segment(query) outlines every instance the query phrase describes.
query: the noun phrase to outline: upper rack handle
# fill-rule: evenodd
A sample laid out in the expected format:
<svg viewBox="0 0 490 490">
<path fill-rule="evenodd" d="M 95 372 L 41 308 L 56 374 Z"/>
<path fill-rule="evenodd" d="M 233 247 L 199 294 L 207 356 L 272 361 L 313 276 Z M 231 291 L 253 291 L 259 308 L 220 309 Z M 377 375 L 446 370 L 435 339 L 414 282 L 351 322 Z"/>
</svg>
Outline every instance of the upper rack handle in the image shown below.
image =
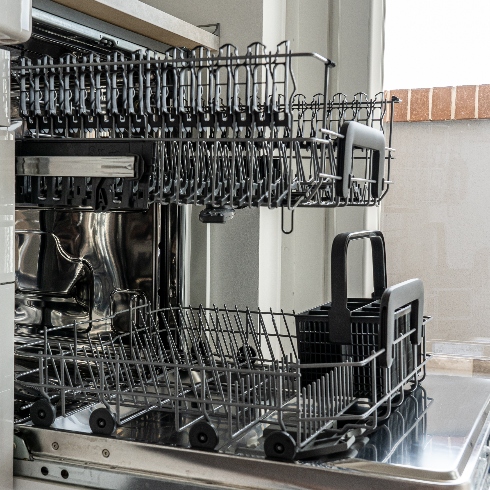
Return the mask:
<svg viewBox="0 0 490 490">
<path fill-rule="evenodd" d="M 385 138 L 383 132 L 355 121 L 348 121 L 343 124 L 340 130 L 340 134 L 344 137 L 338 139 L 338 175 L 343 178 L 336 182 L 336 189 L 339 196 L 343 198 L 348 198 L 352 183 L 350 177 L 353 171 L 353 148 L 359 148 L 369 149 L 373 150 L 371 173 L 369 177 L 371 181 L 370 188 L 372 196 L 376 198 L 380 198 L 383 191 L 384 165 L 385 157 Z"/>
</svg>

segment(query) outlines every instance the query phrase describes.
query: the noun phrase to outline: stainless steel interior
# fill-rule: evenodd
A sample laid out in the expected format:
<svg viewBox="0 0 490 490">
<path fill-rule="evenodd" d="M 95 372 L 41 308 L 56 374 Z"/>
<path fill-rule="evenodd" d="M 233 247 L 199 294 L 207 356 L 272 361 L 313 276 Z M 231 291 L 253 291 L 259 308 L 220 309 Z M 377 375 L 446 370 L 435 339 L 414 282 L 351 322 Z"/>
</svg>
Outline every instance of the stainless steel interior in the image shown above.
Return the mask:
<svg viewBox="0 0 490 490">
<path fill-rule="evenodd" d="M 89 211 L 18 209 L 16 216 L 17 271 L 16 310 L 16 322 L 18 326 L 59 326 L 87 320 L 106 317 L 122 309 L 128 309 L 130 297 L 137 296 L 141 302 L 149 302 L 155 305 L 159 304 L 161 225 L 162 211 L 158 205 L 153 205 L 147 212 L 98 213 Z M 176 276 L 171 272 L 169 263 L 162 272 L 165 277 L 173 275 L 172 295 L 176 295 Z M 170 249 L 176 245 L 170 241 L 165 246 Z M 168 219 L 168 210 L 164 210 L 163 217 Z"/>
</svg>

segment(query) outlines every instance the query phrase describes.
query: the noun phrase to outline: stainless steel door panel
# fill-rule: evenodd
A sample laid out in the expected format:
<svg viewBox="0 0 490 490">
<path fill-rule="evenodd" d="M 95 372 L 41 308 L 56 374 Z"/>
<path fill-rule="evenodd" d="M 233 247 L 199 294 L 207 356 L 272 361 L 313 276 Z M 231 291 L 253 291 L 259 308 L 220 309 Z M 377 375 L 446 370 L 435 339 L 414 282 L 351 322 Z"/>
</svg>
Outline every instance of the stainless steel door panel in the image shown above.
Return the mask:
<svg viewBox="0 0 490 490">
<path fill-rule="evenodd" d="M 97 487 L 88 476 L 95 469 L 106 485 L 110 480 L 107 474 L 125 475 L 124 483 L 116 479 L 105 488 L 138 488 L 135 477 L 153 478 L 157 481 L 183 479 L 190 489 L 208 484 L 227 488 L 260 489 L 343 489 L 348 490 L 372 488 L 381 489 L 484 489 L 489 460 L 488 441 L 490 433 L 489 396 L 490 380 L 431 375 L 425 381 L 427 396 L 433 399 L 426 411 L 416 407 L 418 398 L 405 405 L 406 410 L 398 413 L 398 420 L 389 421 L 388 438 L 379 437 L 377 433 L 369 438 L 364 449 L 352 455 L 346 453 L 293 463 L 284 463 L 265 459 L 259 450 L 253 457 L 245 456 L 249 445 L 246 440 L 259 440 L 264 423 L 253 427 L 256 434 L 247 433 L 221 452 L 201 452 L 184 448 L 186 444 L 185 433 L 178 433 L 180 440 L 171 437 L 173 424 L 171 413 L 167 420 L 156 412 L 119 427 L 113 437 L 96 437 L 88 433 L 81 412 L 67 419 L 58 419 L 55 424 L 56 429 L 47 430 L 34 427 L 22 426 L 18 429 L 33 453 L 35 465 L 28 461 L 16 462 L 16 475 L 32 476 L 39 472 L 41 463 L 59 473 L 61 466 L 74 476 L 72 483 Z M 78 432 L 69 432 L 73 424 L 78 425 Z M 415 410 L 415 419 L 409 414 Z M 59 482 L 59 477 L 49 478 Z M 386 431 L 382 426 L 379 431 Z"/>
</svg>

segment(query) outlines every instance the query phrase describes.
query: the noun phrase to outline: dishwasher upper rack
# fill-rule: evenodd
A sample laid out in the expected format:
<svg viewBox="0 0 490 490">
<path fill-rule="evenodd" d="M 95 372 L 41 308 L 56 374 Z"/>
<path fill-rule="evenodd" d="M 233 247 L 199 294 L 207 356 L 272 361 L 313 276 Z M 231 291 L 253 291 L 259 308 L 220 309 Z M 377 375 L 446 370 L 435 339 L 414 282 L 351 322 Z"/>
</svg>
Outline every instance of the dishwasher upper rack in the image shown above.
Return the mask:
<svg viewBox="0 0 490 490">
<path fill-rule="evenodd" d="M 149 52 L 136 52 L 129 61 L 122 53 L 111 53 L 103 60 L 93 53 L 78 58 L 69 54 L 57 63 L 48 57 L 40 58 L 36 65 L 26 58 L 20 59 L 13 78 L 14 107 L 25 122 L 25 134 L 37 139 L 63 140 L 69 139 L 143 139 L 158 142 L 161 158 L 158 169 L 152 164 L 154 176 L 149 179 L 159 183 L 159 188 L 147 199 L 168 203 L 242 207 L 266 205 L 270 207 L 376 205 L 389 190 L 390 179 L 392 116 L 389 125 L 387 164 L 385 170 L 383 145 L 381 166 L 375 167 L 373 149 L 360 150 L 349 147 L 354 156 L 347 166 L 338 161 L 338 148 L 342 147 L 342 126 L 349 120 L 383 132 L 385 115 L 392 113 L 396 99 L 387 102 L 380 93 L 373 99 L 358 93 L 351 102 L 342 93 L 326 100 L 330 61 L 315 54 L 291 53 L 288 42 L 279 45 L 276 53 L 268 53 L 260 42 L 250 45 L 245 56 L 239 56 L 235 47 L 226 44 L 215 57 L 202 48 L 193 51 L 187 59 L 180 50 L 169 50 L 162 59 Z M 59 176 L 30 174 L 21 171 L 17 193 L 22 204 L 48 206 L 66 205 L 56 198 L 44 200 L 50 189 L 59 189 L 57 194 L 74 195 L 74 183 Z M 298 93 L 291 65 L 295 57 L 302 61 L 311 60 L 324 66 L 321 92 L 309 99 Z M 121 209 L 120 202 L 111 199 L 104 209 Z M 86 185 L 94 189 L 98 184 L 89 180 Z"/>
<path fill-rule="evenodd" d="M 162 131 L 173 134 L 195 130 L 211 135 L 227 128 L 239 129 L 288 127 L 292 125 L 291 105 L 304 106 L 305 102 L 297 92 L 292 67 L 293 58 L 314 60 L 322 65 L 323 79 L 316 92 L 326 98 L 328 86 L 328 69 L 335 63 L 315 53 L 291 53 L 289 40 L 278 44 L 276 53 L 268 51 L 262 43 L 249 44 L 245 55 L 240 55 L 236 47 L 230 44 L 223 45 L 215 55 L 205 48 L 197 48 L 188 54 L 173 47 L 162 55 L 149 51 L 137 51 L 130 56 L 117 51 L 102 56 L 93 52 L 77 56 L 70 53 L 57 61 L 46 55 L 34 61 L 21 56 L 12 68 L 14 72 L 14 88 L 18 95 L 18 114 L 25 118 L 29 130 L 40 135 L 83 137 L 84 133 L 107 136 L 160 137 Z M 316 135 L 319 128 L 311 127 L 309 135 Z M 322 111 L 323 127 L 326 121 L 326 112 Z M 318 124 L 318 118 L 309 121 Z"/>
</svg>

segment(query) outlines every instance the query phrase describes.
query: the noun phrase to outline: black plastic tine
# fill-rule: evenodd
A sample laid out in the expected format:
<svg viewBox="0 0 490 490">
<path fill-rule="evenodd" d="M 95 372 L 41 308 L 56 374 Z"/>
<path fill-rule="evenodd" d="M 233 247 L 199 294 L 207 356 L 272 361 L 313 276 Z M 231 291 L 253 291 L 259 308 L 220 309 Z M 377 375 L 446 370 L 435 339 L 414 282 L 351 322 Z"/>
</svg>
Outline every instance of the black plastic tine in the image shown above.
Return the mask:
<svg viewBox="0 0 490 490">
<path fill-rule="evenodd" d="M 258 334 L 253 320 L 251 311 L 248 307 L 246 310 L 246 322 L 247 330 L 252 336 L 254 343 L 256 347 L 257 356 L 263 364 L 264 358 L 262 352 L 261 344 L 260 339 L 260 331 Z"/>
<path fill-rule="evenodd" d="M 106 84 L 107 110 L 107 116 L 112 117 L 120 114 L 120 113 L 117 101 L 118 101 L 118 76 L 117 78 L 118 70 L 118 64 L 113 66 L 106 66 L 106 78 L 107 82 Z M 117 51 L 107 56 L 107 61 L 111 62 L 111 61 L 115 62 L 119 61 L 118 53 Z"/>
<path fill-rule="evenodd" d="M 100 65 L 94 69 L 94 82 L 95 80 L 94 93 L 95 96 L 94 101 L 94 115 L 98 116 L 103 114 L 102 103 L 102 73 Z M 97 56 L 94 58 L 98 61 L 100 61 L 99 57 Z"/>
<path fill-rule="evenodd" d="M 152 89 L 151 85 L 152 81 L 152 71 L 151 66 L 153 66 L 149 63 L 144 65 L 144 80 L 145 84 L 144 101 L 144 106 L 146 114 L 152 114 L 154 113 L 151 102 L 152 96 Z M 150 53 L 148 50 L 146 53 L 146 58 L 150 61 Z"/>
<path fill-rule="evenodd" d="M 233 361 L 237 367 L 240 364 L 237 355 L 239 348 L 235 335 L 236 332 L 233 327 L 233 323 L 230 317 L 228 309 L 227 310 L 226 304 L 221 312 L 225 326 L 225 331 L 230 344 Z"/>
<path fill-rule="evenodd" d="M 102 119 L 106 119 L 109 120 L 113 118 L 114 112 L 113 92 L 111 72 L 111 67 L 108 65 L 102 65 L 101 70 L 103 71 L 103 75 L 101 78 L 101 83 L 104 84 L 105 102 L 103 105 L 103 110 Z M 110 62 L 111 61 L 111 57 L 110 53 L 107 57 L 107 61 Z"/>
<path fill-rule="evenodd" d="M 94 116 L 98 113 L 97 100 L 97 85 L 95 73 L 95 67 L 93 66 L 88 67 L 89 75 L 90 88 L 89 95 L 89 115 Z M 98 61 L 98 56 L 97 58 L 94 54 L 90 54 L 88 60 L 90 62 Z"/>
<path fill-rule="evenodd" d="M 87 89 L 87 82 L 90 86 L 90 79 L 88 75 L 88 67 L 84 66 L 81 66 L 79 72 L 79 85 L 80 89 L 79 100 L 80 107 L 79 112 L 82 117 L 88 114 L 87 103 L 87 98 L 89 97 Z M 87 57 L 82 55 L 82 61 L 87 63 Z"/>
<path fill-rule="evenodd" d="M 281 335 L 280 335 L 272 309 L 270 309 L 270 314 L 271 322 L 272 322 L 279 347 L 282 355 L 281 357 L 285 359 L 286 355 L 282 344 Z"/>
<path fill-rule="evenodd" d="M 139 64 L 138 67 L 138 112 L 137 110 L 138 115 L 144 116 L 145 114 L 144 93 L 145 67 L 143 64 Z M 137 60 L 142 60 L 144 56 L 143 52 L 139 51 L 137 55 Z"/>
<path fill-rule="evenodd" d="M 122 81 L 121 96 L 122 94 L 121 105 L 121 111 L 126 117 L 129 115 L 128 104 L 128 75 L 127 71 L 128 67 L 126 64 L 121 65 L 119 73 Z M 124 54 L 120 53 L 120 60 L 125 62 L 125 58 Z"/>
<path fill-rule="evenodd" d="M 275 357 L 267 328 L 264 321 L 262 313 L 258 308 L 258 312 L 259 324 L 260 332 L 263 334 L 267 344 L 271 358 L 272 361 L 275 361 Z"/>
<path fill-rule="evenodd" d="M 28 108 L 28 115 L 31 117 L 35 116 L 35 89 L 34 70 L 32 69 L 32 65 L 30 59 L 28 62 L 29 67 L 28 74 L 29 79 L 28 88 L 28 94 L 29 92 L 28 101 L 29 101 Z"/>
<path fill-rule="evenodd" d="M 136 95 L 135 90 L 134 78 L 135 76 L 136 65 L 130 64 L 128 67 L 128 114 L 130 115 L 135 114 L 134 100 Z M 132 60 L 136 60 L 136 55 L 134 52 L 132 55 Z"/>
<path fill-rule="evenodd" d="M 289 341 L 289 345 L 291 346 L 293 352 L 292 353 L 295 359 L 299 358 L 298 357 L 296 350 L 295 341 L 294 343 L 293 337 L 289 328 L 288 322 L 286 316 L 283 309 L 282 311 L 281 309 L 281 314 Z M 294 310 L 291 317 L 294 318 L 295 316 Z"/>
<path fill-rule="evenodd" d="M 213 329 L 216 335 L 216 339 L 215 343 L 219 350 L 220 355 L 222 359 L 223 364 L 226 365 L 227 363 L 227 358 L 232 357 L 228 344 L 226 340 L 220 320 L 220 316 L 218 308 L 213 304 L 213 311 L 214 315 L 210 315 L 210 320 L 213 326 Z M 223 348 L 223 344 L 226 351 L 226 354 Z"/>
<path fill-rule="evenodd" d="M 73 85 L 71 89 L 72 93 L 72 103 L 76 111 L 80 104 L 80 91 L 79 78 L 78 74 L 79 72 L 79 68 L 75 66 L 74 71 L 73 78 L 72 76 Z M 71 58 L 76 62 L 77 60 L 75 56 Z"/>
<path fill-rule="evenodd" d="M 248 338 L 248 332 L 244 329 L 238 309 L 237 305 L 235 305 L 235 322 L 238 326 L 238 330 L 242 343 L 242 348 L 248 370 L 252 368 L 253 363 L 250 358 L 250 352 Z"/>
<path fill-rule="evenodd" d="M 28 107 L 28 81 L 29 73 L 27 69 L 23 68 L 29 66 L 30 62 L 29 58 L 21 57 L 19 61 L 23 69 L 20 71 L 18 76 L 19 80 L 20 90 L 19 109 L 22 116 L 27 117 L 29 116 Z"/>
<path fill-rule="evenodd" d="M 32 68 L 31 72 L 34 72 L 34 89 L 33 87 L 34 95 L 34 116 L 37 117 L 41 115 L 41 98 L 42 90 L 41 92 L 40 82 L 41 74 L 40 69 L 36 69 L 35 72 Z M 42 62 L 40 59 L 37 63 Z"/>
</svg>

